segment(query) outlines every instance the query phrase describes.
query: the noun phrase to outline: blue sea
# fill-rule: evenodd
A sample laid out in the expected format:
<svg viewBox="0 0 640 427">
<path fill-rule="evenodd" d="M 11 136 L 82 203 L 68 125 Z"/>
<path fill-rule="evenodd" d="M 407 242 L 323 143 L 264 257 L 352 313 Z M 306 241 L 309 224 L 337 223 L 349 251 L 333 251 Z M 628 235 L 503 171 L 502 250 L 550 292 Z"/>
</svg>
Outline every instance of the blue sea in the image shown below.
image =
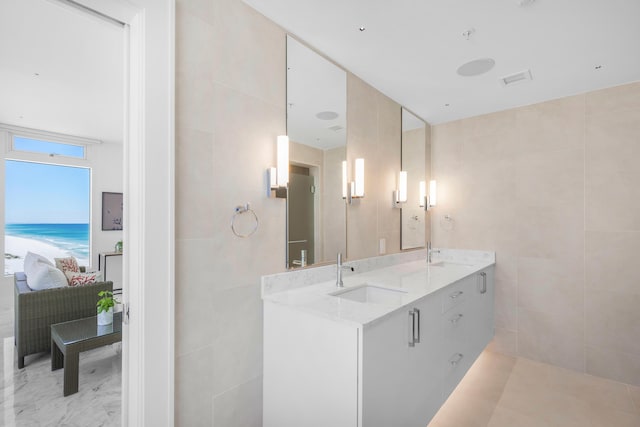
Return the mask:
<svg viewBox="0 0 640 427">
<path fill-rule="evenodd" d="M 27 238 L 41 241 L 48 243 L 66 251 L 77 258 L 84 259 L 89 259 L 89 224 L 5 224 L 5 234 L 11 236 Z"/>
</svg>

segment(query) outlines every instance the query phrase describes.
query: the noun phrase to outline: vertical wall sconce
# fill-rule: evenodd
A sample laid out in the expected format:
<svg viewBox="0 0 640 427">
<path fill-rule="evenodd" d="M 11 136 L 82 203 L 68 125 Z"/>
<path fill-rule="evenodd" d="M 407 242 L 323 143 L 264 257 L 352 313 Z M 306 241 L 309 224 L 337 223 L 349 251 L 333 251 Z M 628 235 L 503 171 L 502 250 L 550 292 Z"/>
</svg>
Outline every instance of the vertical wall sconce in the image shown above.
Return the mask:
<svg viewBox="0 0 640 427">
<path fill-rule="evenodd" d="M 356 158 L 355 161 L 355 181 L 353 184 L 354 190 L 351 198 L 363 198 L 365 194 L 364 187 L 364 158 Z"/>
<path fill-rule="evenodd" d="M 342 161 L 342 197 L 343 199 L 347 199 L 348 195 L 348 184 L 347 165 L 347 161 L 345 160 L 346 161 Z"/>
<path fill-rule="evenodd" d="M 364 158 L 356 158 L 354 164 L 354 170 L 355 180 L 350 182 L 348 180 L 347 161 L 342 161 L 342 191 L 343 199 L 346 199 L 349 204 L 352 204 L 352 199 L 364 197 Z"/>
<path fill-rule="evenodd" d="M 437 202 L 437 189 L 436 180 L 432 180 L 430 181 L 429 200 L 429 207 L 435 207 Z"/>
<path fill-rule="evenodd" d="M 287 187 L 289 180 L 289 140 L 288 136 L 284 135 L 277 136 L 277 178 L 279 187 Z"/>
<path fill-rule="evenodd" d="M 424 195 L 425 182 L 423 181 L 420 182 L 420 188 L 421 202 L 420 206 L 425 208 L 425 210 L 429 210 L 436 206 L 437 200 L 437 185 L 435 180 L 431 180 L 429 183 L 429 196 Z"/>
<path fill-rule="evenodd" d="M 285 135 L 281 135 L 277 137 L 277 167 L 272 167 L 267 170 L 268 175 L 269 189 L 268 193 L 271 197 L 274 193 L 276 198 L 286 198 L 286 191 L 289 180 L 289 138 Z"/>
<path fill-rule="evenodd" d="M 420 207 L 424 207 L 426 211 L 436 206 L 437 200 L 437 185 L 435 180 L 431 180 L 429 183 L 429 196 L 426 195 L 426 185 L 425 181 L 420 181 L 419 186 L 420 184 Z"/>
<path fill-rule="evenodd" d="M 400 171 L 398 177 L 398 186 L 394 193 L 394 206 L 400 208 L 400 204 L 407 202 L 407 171 Z"/>
</svg>

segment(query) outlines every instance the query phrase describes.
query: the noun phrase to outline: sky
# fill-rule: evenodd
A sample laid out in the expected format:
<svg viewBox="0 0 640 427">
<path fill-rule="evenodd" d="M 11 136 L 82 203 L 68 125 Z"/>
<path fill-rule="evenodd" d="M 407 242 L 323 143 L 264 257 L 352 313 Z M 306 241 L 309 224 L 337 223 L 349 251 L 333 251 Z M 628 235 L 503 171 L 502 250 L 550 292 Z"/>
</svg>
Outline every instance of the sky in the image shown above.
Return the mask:
<svg viewBox="0 0 640 427">
<path fill-rule="evenodd" d="M 5 160 L 5 224 L 64 223 L 89 223 L 90 213 L 90 169 L 10 160 Z"/>
</svg>

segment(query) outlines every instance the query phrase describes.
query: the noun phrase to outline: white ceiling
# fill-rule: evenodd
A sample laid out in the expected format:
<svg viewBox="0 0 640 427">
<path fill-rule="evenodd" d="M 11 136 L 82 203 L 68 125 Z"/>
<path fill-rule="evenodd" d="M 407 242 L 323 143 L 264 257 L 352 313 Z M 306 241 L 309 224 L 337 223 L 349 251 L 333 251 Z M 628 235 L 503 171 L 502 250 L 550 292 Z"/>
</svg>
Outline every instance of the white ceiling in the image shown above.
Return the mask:
<svg viewBox="0 0 640 427">
<path fill-rule="evenodd" d="M 311 50 L 293 38 L 287 37 L 287 135 L 293 141 L 324 150 L 346 145 L 346 72 Z M 323 112 L 333 112 L 337 114 L 336 118 L 329 120 L 318 119 L 317 114 Z"/>
<path fill-rule="evenodd" d="M 121 143 L 123 134 L 124 30 L 113 24 L 51 0 L 0 0 L 0 123 L 98 139 L 108 142 Z"/>
<path fill-rule="evenodd" d="M 335 0 L 311 1 L 289 0 L 243 0 L 266 16 L 431 123 L 440 123 L 640 80 L 640 0 L 538 0 L 526 6 L 520 6 L 521 0 Z M 496 66 L 484 75 L 463 78 L 456 74 L 457 67 L 468 61 L 487 57 L 495 59 Z M 533 80 L 505 87 L 499 83 L 499 77 L 531 69 Z M 475 30 L 468 40 L 462 34 L 469 29 Z"/>
</svg>

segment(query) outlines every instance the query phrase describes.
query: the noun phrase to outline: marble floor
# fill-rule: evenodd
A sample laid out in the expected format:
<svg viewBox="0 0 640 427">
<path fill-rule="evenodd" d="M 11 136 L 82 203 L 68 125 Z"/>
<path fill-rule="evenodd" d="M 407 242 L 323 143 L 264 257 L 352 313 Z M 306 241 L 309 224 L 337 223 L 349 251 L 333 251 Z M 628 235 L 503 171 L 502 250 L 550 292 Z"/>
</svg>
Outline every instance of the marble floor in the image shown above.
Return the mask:
<svg viewBox="0 0 640 427">
<path fill-rule="evenodd" d="M 119 426 L 121 413 L 121 343 L 81 353 L 80 357 L 79 392 L 63 398 L 63 370 L 51 371 L 50 358 L 49 353 L 32 355 L 25 358 L 25 369 L 18 369 L 13 336 L 13 310 L 1 310 L 0 315 L 0 345 L 2 350 L 0 354 L 0 426 L 13 427 L 68 426 L 88 427 L 93 426 Z"/>
<path fill-rule="evenodd" d="M 475 363 L 462 381 L 431 422 L 428 427 L 640 427 L 640 388 L 521 358 L 485 351 Z"/>
</svg>

